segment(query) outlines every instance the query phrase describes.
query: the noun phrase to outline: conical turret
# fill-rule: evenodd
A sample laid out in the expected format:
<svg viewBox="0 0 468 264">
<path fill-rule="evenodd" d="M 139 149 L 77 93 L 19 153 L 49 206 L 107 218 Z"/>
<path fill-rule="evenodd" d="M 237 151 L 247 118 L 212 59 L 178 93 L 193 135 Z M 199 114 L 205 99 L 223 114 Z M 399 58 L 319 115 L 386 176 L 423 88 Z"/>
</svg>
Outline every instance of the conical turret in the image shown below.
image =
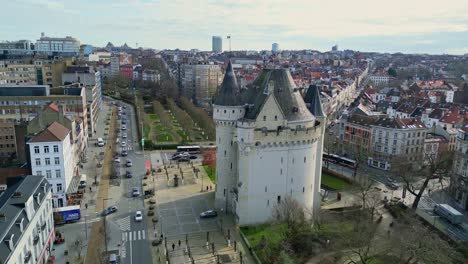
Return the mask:
<svg viewBox="0 0 468 264">
<path fill-rule="evenodd" d="M 216 97 L 214 101 L 214 105 L 227 106 L 236 106 L 241 105 L 240 96 L 240 90 L 238 85 L 237 80 L 232 67 L 231 61 L 229 61 L 224 77 L 223 81 L 219 89 Z"/>
<path fill-rule="evenodd" d="M 320 99 L 320 95 L 318 87 L 315 85 L 310 85 L 305 96 L 304 100 L 306 103 L 309 110 L 314 116 L 319 117 L 324 117 L 325 115 L 323 112 L 321 103 Z"/>
</svg>

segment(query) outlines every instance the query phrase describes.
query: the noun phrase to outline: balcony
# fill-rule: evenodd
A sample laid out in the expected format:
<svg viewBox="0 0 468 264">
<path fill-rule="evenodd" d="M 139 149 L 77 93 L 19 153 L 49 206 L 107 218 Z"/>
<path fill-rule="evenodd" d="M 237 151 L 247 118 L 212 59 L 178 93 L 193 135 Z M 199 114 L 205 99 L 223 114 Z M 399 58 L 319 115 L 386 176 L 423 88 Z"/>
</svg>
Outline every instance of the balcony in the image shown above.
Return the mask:
<svg viewBox="0 0 468 264">
<path fill-rule="evenodd" d="M 41 231 L 44 231 L 45 230 L 47 226 L 47 222 L 44 222 L 41 226 Z"/>
</svg>

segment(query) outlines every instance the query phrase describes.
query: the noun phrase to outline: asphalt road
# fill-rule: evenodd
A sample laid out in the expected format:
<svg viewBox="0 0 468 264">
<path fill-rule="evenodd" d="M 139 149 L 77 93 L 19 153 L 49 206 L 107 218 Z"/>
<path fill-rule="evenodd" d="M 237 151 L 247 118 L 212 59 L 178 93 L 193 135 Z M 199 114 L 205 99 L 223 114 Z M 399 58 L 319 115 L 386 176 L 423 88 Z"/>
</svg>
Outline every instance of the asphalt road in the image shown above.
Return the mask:
<svg viewBox="0 0 468 264">
<path fill-rule="evenodd" d="M 122 109 L 126 112 L 127 119 L 126 130 L 121 130 L 119 134 L 121 136 L 123 131 L 127 132 L 127 139 L 120 138 L 119 146 L 119 156 L 122 149 L 126 149 L 128 153 L 128 157 L 120 157 L 121 161 L 117 166 L 120 166 L 120 185 L 121 193 L 117 195 L 117 200 L 113 203 L 119 208 L 118 212 L 109 217 L 110 226 L 116 226 L 117 230 L 112 230 L 112 240 L 116 237 L 111 243 L 116 243 L 121 245 L 119 250 L 121 259 L 121 263 L 152 263 L 145 218 L 147 217 L 144 209 L 142 181 L 145 173 L 145 159 L 142 152 L 139 149 L 138 142 L 137 125 L 135 119 L 135 112 L 131 105 L 119 102 L 120 105 L 126 105 L 126 109 Z M 135 215 L 136 211 L 142 211 L 144 220 L 140 222 L 135 221 Z M 132 197 L 132 188 L 138 187 L 140 191 L 140 197 Z M 131 159 L 133 167 L 126 167 L 126 160 Z M 133 178 L 125 178 L 126 171 L 131 171 Z M 127 147 L 120 147 L 122 140 L 127 141 Z M 121 124 L 121 118 L 117 121 Z"/>
</svg>

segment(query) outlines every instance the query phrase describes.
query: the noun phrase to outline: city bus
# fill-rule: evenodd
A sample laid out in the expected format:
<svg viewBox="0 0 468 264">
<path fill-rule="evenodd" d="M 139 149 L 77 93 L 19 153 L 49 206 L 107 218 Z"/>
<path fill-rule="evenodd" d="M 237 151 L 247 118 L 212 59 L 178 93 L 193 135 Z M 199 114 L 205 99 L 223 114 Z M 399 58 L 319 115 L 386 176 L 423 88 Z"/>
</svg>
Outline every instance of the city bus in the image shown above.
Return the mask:
<svg viewBox="0 0 468 264">
<path fill-rule="evenodd" d="M 337 164 L 354 169 L 355 169 L 357 165 L 356 161 L 351 159 L 339 156 L 335 154 L 328 154 L 327 152 L 323 152 L 323 161 L 326 161 Z"/>
<path fill-rule="evenodd" d="M 199 146 L 178 146 L 177 148 L 177 152 L 179 153 L 183 152 L 187 152 L 191 154 L 199 154 L 201 151 L 201 147 Z"/>
</svg>

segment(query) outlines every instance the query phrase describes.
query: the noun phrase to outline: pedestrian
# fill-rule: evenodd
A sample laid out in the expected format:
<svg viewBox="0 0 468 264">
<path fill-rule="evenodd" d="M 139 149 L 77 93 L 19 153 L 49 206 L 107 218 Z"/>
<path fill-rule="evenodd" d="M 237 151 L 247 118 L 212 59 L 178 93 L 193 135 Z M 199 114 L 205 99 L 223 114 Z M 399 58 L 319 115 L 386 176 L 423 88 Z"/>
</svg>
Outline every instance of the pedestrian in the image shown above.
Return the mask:
<svg viewBox="0 0 468 264">
<path fill-rule="evenodd" d="M 89 187 L 89 191 L 92 192 L 92 187 Z"/>
<path fill-rule="evenodd" d="M 212 190 L 212 186 L 210 184 L 210 192 Z"/>
<path fill-rule="evenodd" d="M 180 248 L 181 244 L 181 240 L 178 240 L 178 245 Z"/>
<path fill-rule="evenodd" d="M 88 209 L 88 205 L 89 204 L 85 203 L 85 208 Z"/>
<path fill-rule="evenodd" d="M 206 191 L 210 190 L 209 189 L 208 185 L 207 187 L 206 185 Z"/>
<path fill-rule="evenodd" d="M 163 234 L 161 233 L 160 238 L 162 241 L 163 238 Z"/>
<path fill-rule="evenodd" d="M 173 242 L 172 246 L 174 252 L 175 249 L 175 244 Z"/>
</svg>

